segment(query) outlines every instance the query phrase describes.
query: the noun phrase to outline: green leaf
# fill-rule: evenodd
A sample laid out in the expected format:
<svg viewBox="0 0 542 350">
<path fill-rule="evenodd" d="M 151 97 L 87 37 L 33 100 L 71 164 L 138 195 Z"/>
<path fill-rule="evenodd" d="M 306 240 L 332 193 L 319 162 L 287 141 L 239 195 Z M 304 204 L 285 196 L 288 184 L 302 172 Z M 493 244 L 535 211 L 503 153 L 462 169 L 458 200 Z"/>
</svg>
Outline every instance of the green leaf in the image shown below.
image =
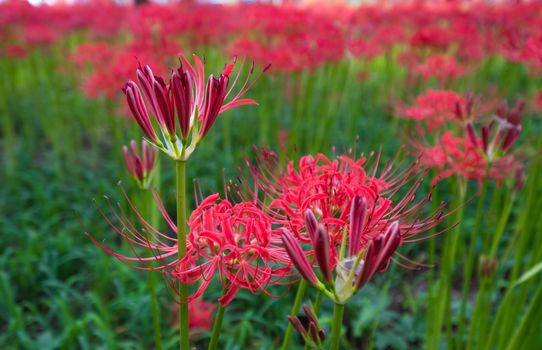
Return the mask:
<svg viewBox="0 0 542 350">
<path fill-rule="evenodd" d="M 525 282 L 533 277 L 539 273 L 542 272 L 542 261 L 537 264 L 524 273 L 514 284 L 514 286 L 516 286 Z"/>
</svg>

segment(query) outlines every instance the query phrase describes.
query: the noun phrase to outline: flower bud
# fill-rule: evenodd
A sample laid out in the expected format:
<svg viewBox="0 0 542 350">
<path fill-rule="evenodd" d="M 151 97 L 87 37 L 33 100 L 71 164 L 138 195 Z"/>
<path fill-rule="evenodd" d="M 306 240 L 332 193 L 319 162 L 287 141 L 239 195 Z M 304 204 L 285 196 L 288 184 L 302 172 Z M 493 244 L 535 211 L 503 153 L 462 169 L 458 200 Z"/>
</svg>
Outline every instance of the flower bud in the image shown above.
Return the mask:
<svg viewBox="0 0 542 350">
<path fill-rule="evenodd" d="M 304 216 L 305 222 L 306 227 L 310 238 L 313 243 L 315 241 L 315 237 L 318 225 L 318 222 L 312 211 L 309 209 L 307 209 Z"/>
<path fill-rule="evenodd" d="M 292 262 L 295 266 L 304 279 L 311 285 L 315 287 L 320 284 L 320 282 L 317 277 L 308 261 L 305 256 L 305 254 L 298 242 L 293 236 L 291 232 L 284 228 L 281 228 L 281 237 L 285 248 Z"/>
<path fill-rule="evenodd" d="M 496 270 L 497 266 L 497 260 L 494 258 L 489 257 L 484 255 L 483 254 L 480 258 L 479 263 L 479 274 L 484 277 L 487 278 L 491 278 L 494 274 Z"/>
<path fill-rule="evenodd" d="M 314 248 L 317 261 L 318 261 L 319 267 L 326 281 L 329 282 L 332 280 L 332 274 L 330 256 L 330 246 L 327 231 L 323 225 L 319 224 L 316 232 L 314 244 Z"/>
<path fill-rule="evenodd" d="M 360 248 L 361 238 L 363 230 L 365 223 L 366 214 L 367 210 L 367 202 L 365 198 L 360 196 L 356 196 L 352 201 L 350 213 L 350 238 L 348 255 L 352 256 L 357 254 Z"/>
</svg>

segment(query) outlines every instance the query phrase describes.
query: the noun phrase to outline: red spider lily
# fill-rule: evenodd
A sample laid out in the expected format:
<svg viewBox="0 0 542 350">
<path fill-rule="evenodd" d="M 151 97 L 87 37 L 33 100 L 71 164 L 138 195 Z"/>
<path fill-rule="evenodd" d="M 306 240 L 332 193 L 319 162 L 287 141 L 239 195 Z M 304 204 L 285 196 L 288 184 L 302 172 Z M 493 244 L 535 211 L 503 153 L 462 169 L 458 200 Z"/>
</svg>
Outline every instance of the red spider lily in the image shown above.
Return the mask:
<svg viewBox="0 0 542 350">
<path fill-rule="evenodd" d="M 214 275 L 218 274 L 226 292 L 219 300 L 223 306 L 229 304 L 240 289 L 247 289 L 253 293 L 265 293 L 269 295 L 267 288 L 270 284 L 285 283 L 278 280 L 291 275 L 289 260 L 283 249 L 279 247 L 280 239 L 279 233 L 271 228 L 271 219 L 252 203 L 241 203 L 233 205 L 228 200 L 220 200 L 219 195 L 212 195 L 203 200 L 190 217 L 189 224 L 191 230 L 187 238 L 187 255 L 179 262 L 176 236 L 170 236 L 157 230 L 145 220 L 128 198 L 127 193 L 122 192 L 139 223 L 135 224 L 121 208 L 115 208 L 107 197 L 106 200 L 112 219 L 97 205 L 99 211 L 111 227 L 129 244 L 132 254 L 128 255 L 116 252 L 104 243 L 99 241 L 86 231 L 87 236 L 101 249 L 128 265 L 138 269 L 159 271 L 167 279 L 181 280 L 183 283 L 200 284 L 196 292 L 190 296 L 184 295 L 180 296 L 186 301 L 196 300 L 205 291 Z M 177 227 L 168 214 L 159 198 L 155 192 L 155 200 L 165 220 L 173 232 L 177 233 Z M 174 282 L 169 281 L 170 288 L 176 289 Z M 136 225 L 142 225 L 141 230 Z"/>
<path fill-rule="evenodd" d="M 434 26 L 427 26 L 419 29 L 415 32 L 410 40 L 410 44 L 415 47 L 428 48 L 444 51 L 448 48 L 453 41 L 453 34 L 449 30 L 445 28 L 441 28 Z"/>
<path fill-rule="evenodd" d="M 235 62 L 227 65 L 218 77 L 211 75 L 205 84 L 205 75 L 203 63 L 198 57 L 194 55 L 195 67 L 181 53 L 179 68 L 173 71 L 167 85 L 163 78 L 154 75 L 149 65 L 137 69 L 138 84 L 133 81 L 128 81 L 123 88 L 132 115 L 139 125 L 149 141 L 175 159 L 186 160 L 209 131 L 219 114 L 235 107 L 250 104 L 257 104 L 254 100 L 241 98 L 250 89 L 259 77 L 249 83 L 249 79 L 255 69 L 253 65 L 243 85 L 236 94 L 228 103 L 224 101 L 230 96 L 240 76 L 242 68 L 238 70 L 231 87 L 229 87 L 230 78 Z M 156 122 L 160 130 L 155 130 L 146 106 L 149 106 Z M 177 123 L 181 134 L 177 138 Z M 192 133 L 191 142 L 187 139 Z M 268 65 L 262 73 L 269 69 Z"/>
<path fill-rule="evenodd" d="M 495 108 L 499 104 L 494 100 L 483 100 L 478 96 L 471 93 L 467 93 L 462 96 L 454 91 L 448 90 L 429 90 L 417 97 L 414 105 L 407 107 L 400 107 L 398 110 L 398 115 L 416 121 L 419 133 L 433 132 L 437 129 L 447 127 L 450 122 L 456 124 L 461 128 L 470 123 L 479 122 L 483 116 Z"/>
<path fill-rule="evenodd" d="M 529 63 L 534 67 L 540 71 L 542 71 L 542 35 L 532 36 L 534 37 L 529 38 L 525 46 L 524 52 L 522 54 L 522 58 Z"/>
<path fill-rule="evenodd" d="M 425 238 L 417 238 L 416 236 L 434 227 L 441 222 L 443 216 L 441 212 L 423 219 L 419 213 L 406 226 L 393 218 L 375 218 L 368 208 L 366 199 L 361 196 L 357 196 L 352 199 L 348 217 L 349 225 L 342 229 L 341 245 L 337 246 L 334 241 L 330 240 L 325 226 L 317 222 L 315 217 L 309 209 L 305 216 L 305 226 L 311 238 L 311 249 L 303 249 L 300 243 L 290 231 L 282 228 L 282 236 L 284 247 L 293 263 L 301 275 L 308 283 L 339 303 L 345 303 L 354 293 L 365 285 L 377 272 L 386 270 L 392 257 L 401 243 L 418 241 Z M 314 253 L 315 261 L 323 277 L 323 283 L 319 280 L 314 271 L 309 258 Z M 414 264 L 414 262 L 397 253 L 398 257 Z M 333 269 L 336 273 L 333 281 Z M 419 210 L 414 207 L 414 212 Z"/>
<path fill-rule="evenodd" d="M 524 106 L 524 102 L 519 102 L 510 110 L 506 105 L 502 105 L 496 112 L 496 117 L 492 120 L 490 124 L 481 127 L 481 136 L 477 138 L 474 128 L 471 123 L 467 124 L 467 134 L 475 147 L 479 147 L 489 162 L 501 158 L 503 154 L 509 150 L 518 139 L 522 129 L 521 125 L 522 113 Z"/>
<path fill-rule="evenodd" d="M 253 204 L 245 202 L 233 204 L 226 200 L 220 200 L 220 196 L 216 194 L 205 198 L 192 214 L 189 220 L 190 233 L 187 238 L 190 247 L 185 258 L 181 261 L 178 267 L 173 273 L 173 277 L 189 284 L 201 283 L 197 291 L 191 296 L 181 296 L 189 300 L 196 298 L 204 292 L 217 271 L 226 293 L 218 300 L 224 307 L 231 302 L 240 289 L 247 289 L 254 294 L 262 292 L 268 294 L 267 287 L 272 284 L 283 283 L 278 281 L 289 274 L 290 268 L 287 264 L 289 260 L 283 250 L 278 247 L 280 240 L 278 232 L 272 229 L 271 218 Z"/>
<path fill-rule="evenodd" d="M 521 165 L 520 159 L 513 153 L 504 154 L 500 152 L 494 152 L 494 149 L 484 143 L 489 138 L 486 136 L 479 137 L 474 135 L 472 131 L 468 133 L 470 136 L 459 137 L 453 136 L 452 131 L 446 131 L 438 140 L 436 145 L 431 147 L 418 146 L 418 150 L 422 152 L 421 163 L 429 168 L 434 168 L 438 170 L 440 179 L 455 175 L 470 179 L 481 181 L 490 178 L 500 183 L 505 179 L 515 177 Z M 488 131 L 488 127 L 484 127 L 482 135 L 486 135 Z"/>
<path fill-rule="evenodd" d="M 449 82 L 466 73 L 466 68 L 459 65 L 453 57 L 437 55 L 430 56 L 425 63 L 418 65 L 414 68 L 414 71 L 421 75 L 425 79 L 427 80 L 433 77 L 437 79 L 441 86 L 445 86 Z"/>
<path fill-rule="evenodd" d="M 0 37 L 6 44 L 49 45 L 61 42 L 69 35 L 81 31 L 114 44 L 128 40 L 139 41 L 152 37 L 158 45 L 156 58 L 166 57 L 160 47 L 163 40 L 175 41 L 181 35 L 193 47 L 215 47 L 223 53 L 235 51 L 259 61 L 273 61 L 284 71 L 313 69 L 341 59 L 353 52 L 368 52 L 369 57 L 376 53 L 388 51 L 395 45 L 411 44 L 405 49 L 420 53 L 435 52 L 473 61 L 495 54 L 522 61 L 529 60 L 525 54 L 533 56 L 539 52 L 540 3 L 531 2 L 518 4 L 476 4 L 461 8 L 465 4 L 426 3 L 412 2 L 408 4 L 385 6 L 377 5 L 349 8 L 342 6 L 325 7 L 323 11 L 321 5 L 299 7 L 256 4 L 249 6 L 217 6 L 206 4 L 173 4 L 162 6 L 129 7 L 100 2 L 85 5 L 35 7 L 19 0 L 0 3 Z M 307 27 L 313 28 L 309 36 L 306 32 Z M 238 38 L 251 38 L 249 42 Z M 104 68 L 100 75 L 108 71 Z"/>
<path fill-rule="evenodd" d="M 463 136 L 456 136 L 450 131 L 444 132 L 437 140 L 435 146 L 427 146 L 414 142 L 415 148 L 422 154 L 421 161 L 426 167 L 438 169 L 440 179 L 453 175 L 458 175 L 467 179 L 484 180 L 490 177 L 499 183 L 508 178 L 517 178 L 518 172 L 522 169 L 521 158 L 516 151 L 511 151 L 512 147 L 516 142 L 521 132 L 521 115 L 525 104 L 519 102 L 512 109 L 503 104 L 498 108 L 495 115 L 489 124 L 481 126 L 479 135 L 476 131 L 475 124 L 470 120 L 465 123 Z"/>
<path fill-rule="evenodd" d="M 27 48 L 23 46 L 19 45 L 12 45 L 8 47 L 7 47 L 5 51 L 6 51 L 6 56 L 13 59 L 19 59 L 27 57 L 29 52 Z"/>
<path fill-rule="evenodd" d="M 321 290 L 332 282 L 332 269 L 344 278 L 344 265 L 353 263 L 345 260 L 360 255 L 374 239 L 378 247 L 380 234 L 385 236 L 392 222 L 396 222 L 403 243 L 425 239 L 421 235 L 437 226 L 443 220 L 444 202 L 433 214 L 423 217 L 423 209 L 431 194 L 418 200 L 416 194 L 423 181 L 413 176 L 416 170 L 413 164 L 400 172 L 392 163 L 387 164 L 377 178 L 378 156 L 372 168 L 366 171 L 368 160 L 364 158 L 356 159 L 344 154 L 333 161 L 320 154 L 315 157 L 307 156 L 301 158 L 298 171 L 291 161 L 286 169 L 280 167 L 273 153 L 263 151 L 258 166 L 248 165 L 256 180 L 255 189 L 236 188 L 239 195 L 264 207 L 276 224 L 282 225 L 282 244 L 303 278 Z M 400 254 L 395 261 L 404 266 L 417 264 Z M 393 200 L 398 191 L 413 182 L 405 194 L 398 201 Z M 315 263 L 321 270 L 324 282 L 320 282 L 313 270 Z M 258 191 L 264 192 L 264 198 L 258 198 Z M 344 237 L 349 237 L 347 246 Z M 347 247 L 348 256 L 343 253 Z"/>
<path fill-rule="evenodd" d="M 309 155 L 301 157 L 297 170 L 292 161 L 285 168 L 280 165 L 275 154 L 263 149 L 258 155 L 258 160 L 256 164 L 247 163 L 252 176 L 255 180 L 255 189 L 248 188 L 248 181 L 243 181 L 240 188 L 232 188 L 242 199 L 259 203 L 273 218 L 274 222 L 288 228 L 303 242 L 308 243 L 312 240 L 304 230 L 306 210 L 309 209 L 320 218 L 320 222 L 326 227 L 331 239 L 340 244 L 342 236 L 341 232 L 347 223 L 348 209 L 354 196 L 361 196 L 365 198 L 372 217 L 377 218 L 384 217 L 393 207 L 392 196 L 409 182 L 413 182 L 410 195 L 415 194 L 422 181 L 413 177 L 417 170 L 414 163 L 402 169 L 393 162 L 386 164 L 377 175 L 380 156 L 354 158 L 347 154 L 339 156 L 335 159 L 330 159 L 320 153 L 314 157 Z M 374 157 L 374 165 L 369 161 Z M 259 198 L 260 192 L 264 197 Z"/>
<path fill-rule="evenodd" d="M 207 331 L 211 329 L 213 322 L 213 316 L 216 306 L 214 303 L 205 301 L 202 298 L 198 298 L 189 304 L 189 327 L 193 333 L 196 331 Z"/>
<path fill-rule="evenodd" d="M 148 189 L 150 185 L 156 159 L 156 150 L 153 146 L 149 145 L 147 141 L 142 140 L 141 145 L 141 156 L 139 156 L 136 142 L 132 139 L 129 149 L 127 146 L 123 146 L 123 151 L 126 164 L 130 174 L 137 182 L 142 189 Z"/>
<path fill-rule="evenodd" d="M 126 62 L 135 62 L 134 56 L 152 65 L 157 65 L 158 58 L 151 54 L 151 50 L 142 50 L 134 46 L 115 48 L 108 45 L 95 43 L 81 45 L 72 55 L 70 59 L 79 71 L 84 70 L 88 72 L 89 68 L 94 69 L 87 74 L 82 74 L 83 79 L 81 85 L 82 91 L 88 96 L 92 98 L 105 97 L 111 100 L 115 100 L 119 94 L 118 86 L 120 81 L 125 81 L 133 75 L 133 66 Z"/>
<path fill-rule="evenodd" d="M 444 90 L 429 90 L 416 98 L 416 104 L 413 106 L 399 109 L 399 114 L 406 118 L 412 119 L 418 122 L 424 122 L 429 132 L 430 131 L 435 129 L 447 122 L 455 119 L 458 109 L 461 113 L 461 116 L 470 114 L 470 107 L 462 108 L 464 101 L 463 97 L 455 92 Z M 463 109 L 468 109 L 464 114 Z"/>
</svg>

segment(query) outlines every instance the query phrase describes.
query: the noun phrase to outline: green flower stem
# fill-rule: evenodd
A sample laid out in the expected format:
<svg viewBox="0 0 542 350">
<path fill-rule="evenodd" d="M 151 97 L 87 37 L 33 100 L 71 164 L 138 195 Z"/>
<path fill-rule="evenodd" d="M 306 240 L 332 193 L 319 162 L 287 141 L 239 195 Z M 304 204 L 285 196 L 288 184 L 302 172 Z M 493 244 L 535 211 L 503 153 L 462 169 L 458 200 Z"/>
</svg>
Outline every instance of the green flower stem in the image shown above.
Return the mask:
<svg viewBox="0 0 542 350">
<path fill-rule="evenodd" d="M 180 261 L 186 254 L 186 233 L 187 235 L 186 222 L 186 161 L 180 161 L 176 161 L 176 186 L 177 208 L 176 212 L 177 216 L 178 246 L 178 257 Z M 188 305 L 184 300 L 180 305 L 179 333 L 180 339 L 180 350 L 189 350 L 188 306 Z M 179 282 L 179 292 L 182 298 L 188 296 L 188 285 Z"/>
<path fill-rule="evenodd" d="M 338 350 L 340 345 L 341 333 L 342 327 L 342 323 L 344 311 L 344 304 L 335 303 L 334 305 L 332 329 L 330 346 L 329 350 Z"/>
<path fill-rule="evenodd" d="M 459 323 L 458 340 L 457 344 L 458 348 L 463 348 L 463 336 L 465 328 L 466 309 L 468 298 L 468 293 L 470 289 L 471 276 L 476 262 L 476 255 L 475 257 L 477 239 L 480 234 L 480 230 L 482 219 L 482 214 L 484 211 L 484 206 L 489 180 L 487 177 L 483 182 L 478 199 L 477 207 L 476 211 L 474 228 L 472 232 L 468 254 L 463 281 L 462 295 L 461 302 Z"/>
<path fill-rule="evenodd" d="M 150 292 L 151 300 L 152 317 L 153 323 L 155 342 L 155 346 L 156 350 L 161 350 L 162 348 L 161 332 L 159 312 L 159 307 L 156 290 L 156 280 L 154 271 L 150 271 L 148 274 L 148 287 Z"/>
<path fill-rule="evenodd" d="M 208 348 L 210 350 L 215 350 L 217 347 L 219 337 L 225 309 L 222 305 L 221 306 L 219 303 L 217 312 L 215 318 L 216 316 L 215 321 L 213 326 L 211 339 Z"/>
<path fill-rule="evenodd" d="M 432 319 L 433 320 L 429 326 L 428 337 L 426 343 L 426 349 L 431 350 L 439 349 L 440 339 L 443 325 L 450 329 L 451 322 L 450 318 L 446 318 L 446 324 L 444 323 L 446 315 L 450 315 L 451 301 L 451 287 L 452 275 L 459 238 L 465 205 L 466 189 L 466 185 L 465 180 L 461 178 L 457 178 L 456 184 L 457 194 L 455 203 L 456 207 L 456 215 L 454 219 L 455 228 L 446 234 L 445 250 L 442 259 L 442 267 L 438 282 L 439 286 L 436 296 Z M 448 344 L 452 340 L 448 338 Z"/>
<path fill-rule="evenodd" d="M 151 270 L 148 274 L 148 279 L 147 283 L 150 294 L 151 302 L 151 308 L 153 325 L 155 341 L 155 349 L 159 350 L 163 349 L 161 331 L 159 309 L 159 305 L 157 296 L 156 277 L 156 273 Z M 148 189 L 144 190 L 145 198 L 145 202 L 146 214 L 148 219 L 153 227 L 157 228 L 158 224 L 158 218 L 156 214 L 156 206 L 153 206 L 153 201 L 152 190 Z"/>
<path fill-rule="evenodd" d="M 307 286 L 307 282 L 303 279 L 299 283 L 295 299 L 290 315 L 294 317 L 298 314 Z M 290 349 L 289 345 L 290 345 L 292 335 L 294 330 L 292 325 L 289 321 L 286 331 L 281 348 L 282 350 L 286 350 Z"/>
<path fill-rule="evenodd" d="M 317 294 L 315 302 L 313 312 L 317 315 L 320 309 L 321 304 L 322 300 L 323 294 L 321 291 L 317 291 Z"/>
<path fill-rule="evenodd" d="M 499 218 L 498 225 L 494 234 L 490 252 L 489 255 L 493 259 L 496 255 L 498 247 L 506 227 L 514 202 L 515 196 L 515 192 L 512 190 L 512 194 L 507 197 L 504 207 Z"/>
</svg>

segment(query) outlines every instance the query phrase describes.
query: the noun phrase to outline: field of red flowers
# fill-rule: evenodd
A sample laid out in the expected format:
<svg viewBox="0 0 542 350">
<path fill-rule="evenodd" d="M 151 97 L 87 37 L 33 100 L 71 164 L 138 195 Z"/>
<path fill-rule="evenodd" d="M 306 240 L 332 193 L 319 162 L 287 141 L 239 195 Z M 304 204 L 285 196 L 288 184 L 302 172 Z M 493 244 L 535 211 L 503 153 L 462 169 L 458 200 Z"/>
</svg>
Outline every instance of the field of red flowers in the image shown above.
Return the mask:
<svg viewBox="0 0 542 350">
<path fill-rule="evenodd" d="M 384 2 L 364 6 L 338 5 L 200 4 L 196 2 L 131 6 L 99 1 L 78 5 L 33 6 L 24 1 L 0 2 L 0 289 L 0 348 L 9 349 L 468 349 L 498 350 L 537 349 L 542 343 L 542 180 L 542 120 L 542 2 Z"/>
</svg>

